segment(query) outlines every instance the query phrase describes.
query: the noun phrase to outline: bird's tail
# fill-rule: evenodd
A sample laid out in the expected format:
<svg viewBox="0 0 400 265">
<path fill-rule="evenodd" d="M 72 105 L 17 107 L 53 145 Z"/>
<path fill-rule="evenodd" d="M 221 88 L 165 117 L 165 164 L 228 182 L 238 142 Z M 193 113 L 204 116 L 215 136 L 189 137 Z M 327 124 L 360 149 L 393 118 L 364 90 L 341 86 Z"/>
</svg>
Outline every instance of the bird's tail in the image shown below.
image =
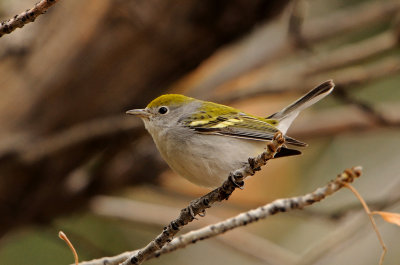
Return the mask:
<svg viewBox="0 0 400 265">
<path fill-rule="evenodd" d="M 314 88 L 305 95 L 300 98 L 288 106 L 280 111 L 266 118 L 269 119 L 274 119 L 279 121 L 278 125 L 275 127 L 281 131 L 281 132 L 285 134 L 293 121 L 301 111 L 317 102 L 326 96 L 331 93 L 335 85 L 332 80 L 328 80 Z"/>
</svg>

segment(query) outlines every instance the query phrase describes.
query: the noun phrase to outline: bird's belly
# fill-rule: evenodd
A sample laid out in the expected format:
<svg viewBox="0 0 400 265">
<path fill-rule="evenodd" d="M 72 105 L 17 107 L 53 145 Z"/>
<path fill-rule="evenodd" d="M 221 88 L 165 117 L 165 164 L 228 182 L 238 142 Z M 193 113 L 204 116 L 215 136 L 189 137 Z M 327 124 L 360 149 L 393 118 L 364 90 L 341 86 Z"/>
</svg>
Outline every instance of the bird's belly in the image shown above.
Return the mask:
<svg viewBox="0 0 400 265">
<path fill-rule="evenodd" d="M 227 178 L 230 172 L 241 167 L 247 162 L 249 157 L 253 157 L 263 152 L 266 142 L 255 141 L 215 135 L 203 135 L 197 134 L 194 141 L 192 137 L 180 140 L 178 144 L 176 139 L 172 141 L 167 140 L 168 144 L 160 152 L 171 168 L 179 174 L 195 184 L 208 187 L 217 187 Z"/>
</svg>

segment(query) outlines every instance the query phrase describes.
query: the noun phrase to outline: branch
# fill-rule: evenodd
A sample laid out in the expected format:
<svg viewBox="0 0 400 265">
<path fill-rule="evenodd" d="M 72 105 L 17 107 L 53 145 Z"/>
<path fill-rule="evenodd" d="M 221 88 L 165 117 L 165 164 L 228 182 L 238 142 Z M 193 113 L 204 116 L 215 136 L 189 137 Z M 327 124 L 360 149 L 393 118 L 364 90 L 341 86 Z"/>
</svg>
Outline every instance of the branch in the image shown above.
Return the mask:
<svg viewBox="0 0 400 265">
<path fill-rule="evenodd" d="M 280 93 L 291 91 L 295 88 L 298 92 L 305 92 L 316 83 L 329 78 L 335 80 L 336 87 L 347 89 L 353 86 L 377 80 L 386 77 L 400 73 L 400 59 L 395 57 L 388 57 L 378 62 L 372 63 L 366 66 L 362 66 L 348 67 L 337 71 L 325 73 L 321 75 L 316 75 L 312 77 L 304 79 L 304 78 L 295 74 L 292 75 L 293 77 L 289 79 L 282 79 L 276 78 L 280 81 L 275 83 L 275 79 L 271 80 L 261 80 L 258 82 L 253 81 L 256 85 L 249 84 L 247 87 L 236 88 L 223 96 L 213 98 L 213 100 L 225 103 L 241 100 L 267 94 Z"/>
<path fill-rule="evenodd" d="M 335 50 L 330 51 L 327 53 L 318 54 L 307 59 L 302 63 L 304 66 L 303 75 L 309 76 L 346 66 L 364 61 L 370 58 L 396 48 L 399 44 L 398 36 L 395 29 L 384 32 L 361 41 L 349 44 Z"/>
<path fill-rule="evenodd" d="M 146 258 L 146 260 L 152 258 L 171 252 L 197 242 L 197 241 L 216 236 L 238 227 L 243 226 L 275 214 L 305 207 L 320 201 L 330 195 L 344 187 L 346 183 L 350 183 L 354 181 L 354 179 L 360 176 L 362 168 L 360 167 L 355 167 L 350 169 L 346 169 L 343 173 L 337 176 L 336 179 L 330 182 L 325 186 L 318 189 L 311 193 L 301 196 L 283 199 L 279 199 L 258 208 L 238 215 L 229 219 L 223 221 L 185 234 L 173 240 L 159 250 L 149 254 Z M 121 264 L 123 265 L 134 264 L 138 264 L 138 261 L 133 259 L 140 255 L 139 251 L 126 252 L 114 257 L 108 257 L 80 263 L 80 265 L 100 265 L 104 264 L 111 265 L 117 265 L 122 259 L 126 259 L 129 255 L 131 257 Z M 139 261 L 143 262 L 144 260 Z"/>
<path fill-rule="evenodd" d="M 86 144 L 99 139 L 103 139 L 121 136 L 123 134 L 133 134 L 142 130 L 141 122 L 134 119 L 129 119 L 119 115 L 114 116 L 109 116 L 78 123 L 68 128 L 55 133 L 40 140 L 35 140 L 25 135 L 18 135 L 14 138 L 7 138 L 0 142 L 0 159 L 11 154 L 17 154 L 20 159 L 25 163 L 34 163 L 44 158 L 53 156 L 62 151 L 72 147 Z"/>
<path fill-rule="evenodd" d="M 104 117 L 76 124 L 66 129 L 49 136 L 40 141 L 35 142 L 23 145 L 18 151 L 23 161 L 31 163 L 36 162 L 45 157 L 48 157 L 68 148 L 85 144 L 95 140 L 114 137 L 129 133 L 133 134 L 137 131 L 143 131 L 141 121 L 134 119 L 129 119 L 120 115 Z"/>
<path fill-rule="evenodd" d="M 375 108 L 368 103 L 363 101 L 364 100 L 357 99 L 351 96 L 348 92 L 348 91 L 341 89 L 337 89 L 335 94 L 334 95 L 345 103 L 354 105 L 356 106 L 361 110 L 368 115 L 369 118 L 375 121 L 379 124 L 385 126 L 389 126 L 389 125 L 393 126 L 397 125 L 398 127 L 400 124 L 400 122 L 392 124 L 390 120 L 389 120 L 381 113 L 374 109 Z"/>
<path fill-rule="evenodd" d="M 293 52 L 298 51 L 299 45 L 295 46 L 288 40 L 288 36 L 281 36 L 282 28 L 272 23 L 261 28 L 247 38 L 228 48 L 224 48 L 211 57 L 201 65 L 192 73 L 174 85 L 172 89 L 189 91 L 191 95 L 209 99 L 211 98 L 205 95 L 212 95 L 216 89 L 227 83 L 229 83 L 230 91 L 232 86 L 243 81 L 229 82 L 251 71 L 260 67 L 260 65 L 266 64 L 267 71 L 261 74 L 267 81 L 271 78 L 265 78 L 266 73 L 271 77 L 270 72 L 277 64 L 282 62 L 282 58 L 290 56 Z M 347 32 L 356 31 L 362 29 L 371 24 L 389 20 L 400 10 L 400 1 L 381 1 L 379 2 L 366 2 L 344 10 L 335 11 L 317 18 L 303 21 L 301 32 L 302 43 L 315 45 L 323 41 L 340 36 Z M 284 63 L 285 67 L 283 78 L 284 80 L 288 74 L 288 67 Z"/>
<path fill-rule="evenodd" d="M 289 39 L 293 44 L 293 49 L 303 50 L 308 51 L 312 51 L 312 48 L 308 42 L 304 38 L 302 34 L 303 26 L 308 9 L 308 3 L 304 0 L 297 0 L 293 2 L 293 8 L 290 15 L 288 29 L 288 33 Z"/>
<path fill-rule="evenodd" d="M 313 43 L 341 35 L 354 30 L 358 30 L 366 27 L 367 25 L 381 21 L 387 20 L 387 18 L 393 17 L 400 9 L 400 1 L 390 1 L 380 2 L 372 1 L 357 5 L 354 7 L 335 12 L 327 16 L 321 16 L 320 18 L 304 22 L 303 36 L 308 42 Z"/>
<path fill-rule="evenodd" d="M 341 106 L 325 110 L 313 111 L 311 115 L 304 115 L 289 132 L 291 136 L 305 140 L 315 137 L 325 136 L 332 136 L 346 132 L 361 132 L 363 133 L 369 130 L 385 127 L 396 127 L 400 126 L 400 117 L 398 114 L 400 111 L 400 105 L 396 103 L 389 103 L 385 102 L 380 104 L 374 104 L 374 110 L 386 120 L 387 124 L 378 123 L 358 107 L 353 104 L 351 105 Z"/>
<path fill-rule="evenodd" d="M 137 250 L 133 251 L 128 251 L 120 254 L 116 256 L 110 257 L 105 257 L 89 261 L 80 263 L 77 265 L 118 265 L 122 262 L 126 260 L 131 256 L 137 253 L 139 251 Z"/>
<path fill-rule="evenodd" d="M 1 22 L 0 27 L 0 37 L 1 37 L 6 34 L 10 34 L 13 31 L 18 28 L 22 28 L 24 25 L 34 21 L 38 16 L 47 12 L 47 10 L 59 0 L 43 0 L 38 3 L 36 3 L 34 7 L 23 12 L 6 21 Z"/>
<path fill-rule="evenodd" d="M 276 214 L 280 212 L 285 212 L 296 209 L 300 209 L 318 202 L 337 191 L 346 186 L 347 183 L 353 182 L 353 180 L 361 175 L 362 167 L 355 167 L 350 169 L 346 169 L 343 173 L 338 175 L 335 180 L 329 182 L 326 186 L 319 188 L 313 192 L 302 196 L 276 200 L 270 203 L 228 219 L 213 225 L 210 225 L 198 230 L 192 231 L 177 238 L 172 241 L 153 255 L 157 257 L 163 254 L 171 252 L 180 248 L 183 248 L 190 244 L 196 243 L 197 241 L 213 237 L 224 233 L 235 228 L 249 224 Z"/>
<path fill-rule="evenodd" d="M 123 220 L 128 222 L 141 223 L 148 225 L 154 225 L 162 227 L 171 220 L 175 218 L 175 213 L 180 209 L 168 206 L 146 202 L 141 202 L 129 199 L 106 196 L 97 196 L 90 202 L 90 209 L 94 214 L 113 219 Z M 237 253 L 244 255 L 250 256 L 267 264 L 285 265 L 294 263 L 301 258 L 298 255 L 272 242 L 264 237 L 249 232 L 243 229 L 236 229 L 222 237 L 215 237 L 219 242 L 225 246 L 230 247 Z M 219 217 L 208 214 L 202 222 L 193 222 L 190 226 L 194 229 L 199 229 L 205 225 L 209 225 L 223 221 Z"/>
</svg>

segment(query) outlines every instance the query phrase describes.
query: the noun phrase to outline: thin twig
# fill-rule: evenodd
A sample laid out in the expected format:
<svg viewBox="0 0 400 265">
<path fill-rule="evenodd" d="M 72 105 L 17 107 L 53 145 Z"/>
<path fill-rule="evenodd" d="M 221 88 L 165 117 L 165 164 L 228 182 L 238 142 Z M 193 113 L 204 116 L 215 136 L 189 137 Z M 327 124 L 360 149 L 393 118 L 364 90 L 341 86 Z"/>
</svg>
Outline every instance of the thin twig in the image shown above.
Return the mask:
<svg viewBox="0 0 400 265">
<path fill-rule="evenodd" d="M 374 218 L 368 206 L 365 201 L 355 188 L 350 185 L 349 183 L 345 183 L 345 187 L 351 190 L 355 195 L 361 203 L 370 220 L 370 221 L 377 236 L 381 246 L 382 246 L 382 253 L 379 261 L 379 265 L 382 265 L 386 254 L 387 250 L 386 246 L 378 229 Z"/>
<path fill-rule="evenodd" d="M 60 231 L 59 232 L 59 239 L 60 237 L 63 241 L 64 240 L 71 250 L 73 254 L 75 262 L 75 265 L 78 265 L 79 261 L 78 255 L 75 249 L 75 248 L 68 238 L 64 232 Z"/>
<path fill-rule="evenodd" d="M 131 256 L 138 252 L 138 250 L 134 250 L 136 251 L 128 251 L 120 254 L 116 256 L 110 257 L 104 257 L 97 259 L 96 259 L 89 261 L 79 263 L 78 265 L 118 265 L 122 262 L 129 258 Z"/>
<path fill-rule="evenodd" d="M 156 252 L 154 256 L 158 257 L 159 255 L 171 252 L 177 249 L 185 247 L 198 241 L 219 235 L 235 228 L 249 224 L 280 212 L 285 212 L 296 209 L 300 209 L 320 201 L 326 197 L 332 194 L 353 181 L 353 180 L 361 175 L 361 167 L 355 167 L 350 169 L 346 169 L 343 173 L 338 175 L 336 179 L 328 183 L 326 186 L 319 188 L 312 193 L 301 196 L 283 199 L 279 199 L 258 208 L 238 215 L 213 225 L 210 225 L 198 230 L 192 231 L 177 238 L 172 241 L 161 250 Z"/>
<path fill-rule="evenodd" d="M 23 12 L 6 21 L 0 23 L 0 37 L 1 37 L 6 34 L 10 34 L 13 31 L 18 28 L 22 28 L 25 25 L 29 23 L 34 21 L 39 15 L 46 13 L 49 8 L 57 2 L 60 0 L 43 0 L 38 3 L 36 3 L 34 7 Z"/>
</svg>

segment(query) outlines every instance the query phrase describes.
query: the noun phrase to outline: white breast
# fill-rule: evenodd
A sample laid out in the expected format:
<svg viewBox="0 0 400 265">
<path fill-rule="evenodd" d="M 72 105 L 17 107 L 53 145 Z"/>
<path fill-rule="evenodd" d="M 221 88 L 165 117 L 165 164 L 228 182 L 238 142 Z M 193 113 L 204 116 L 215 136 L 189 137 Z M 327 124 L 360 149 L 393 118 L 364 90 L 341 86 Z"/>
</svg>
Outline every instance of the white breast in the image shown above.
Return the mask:
<svg viewBox="0 0 400 265">
<path fill-rule="evenodd" d="M 247 162 L 249 157 L 253 157 L 259 154 L 265 149 L 266 143 L 264 142 L 241 139 L 224 136 L 214 135 L 199 134 L 187 128 L 180 128 L 177 130 L 168 129 L 153 131 L 152 128 L 147 128 L 152 136 L 162 156 L 173 170 L 190 181 L 198 185 L 209 187 L 217 187 L 227 178 L 230 172 L 241 167 L 245 163 Z"/>
</svg>

